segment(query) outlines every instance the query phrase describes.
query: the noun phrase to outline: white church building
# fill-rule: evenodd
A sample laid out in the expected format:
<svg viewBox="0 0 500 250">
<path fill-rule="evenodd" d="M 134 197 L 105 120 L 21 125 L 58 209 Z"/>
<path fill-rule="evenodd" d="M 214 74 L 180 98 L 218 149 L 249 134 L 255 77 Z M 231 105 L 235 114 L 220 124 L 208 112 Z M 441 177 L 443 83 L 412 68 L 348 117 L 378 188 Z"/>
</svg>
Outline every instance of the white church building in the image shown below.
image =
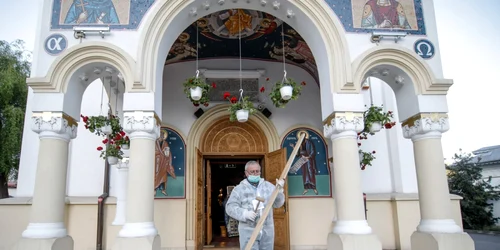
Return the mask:
<svg viewBox="0 0 500 250">
<path fill-rule="evenodd" d="M 224 205 L 233 187 L 243 180 L 245 162 L 255 160 L 261 164 L 263 177 L 274 184 L 289 157 L 296 157 L 286 180 L 286 205 L 274 210 L 275 249 L 380 250 L 384 249 L 425 250 L 474 250 L 473 240 L 462 230 L 459 197 L 449 194 L 443 159 L 441 135 L 449 129 L 446 94 L 454 81 L 443 77 L 433 0 L 197 0 L 44 0 L 39 2 L 40 10 L 28 97 L 17 189 L 12 198 L 0 200 L 0 249 L 39 250 L 138 249 L 239 249 L 237 222 L 225 216 Z M 382 130 L 367 120 L 366 109 L 380 106 L 383 115 L 394 114 L 391 122 L 378 117 Z M 291 155 L 300 131 L 308 132 L 298 155 Z M 281 87 L 289 77 L 296 83 L 288 94 Z M 201 81 L 205 82 L 200 96 L 188 87 Z M 247 119 L 239 110 L 248 103 L 254 104 Z M 112 130 L 106 132 L 106 125 L 110 120 Z M 106 136 L 96 135 L 101 128 Z"/>
</svg>

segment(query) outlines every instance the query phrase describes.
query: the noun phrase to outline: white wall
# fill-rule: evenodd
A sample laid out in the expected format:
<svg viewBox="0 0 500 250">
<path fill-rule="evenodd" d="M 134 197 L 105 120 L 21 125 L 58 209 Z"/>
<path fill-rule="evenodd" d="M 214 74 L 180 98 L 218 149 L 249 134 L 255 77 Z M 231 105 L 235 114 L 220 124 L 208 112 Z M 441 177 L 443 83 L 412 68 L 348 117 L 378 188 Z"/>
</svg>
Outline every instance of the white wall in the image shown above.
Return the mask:
<svg viewBox="0 0 500 250">
<path fill-rule="evenodd" d="M 372 101 L 370 97 L 370 90 L 362 90 L 365 98 L 365 104 L 368 108 L 372 103 L 377 106 L 383 106 L 385 112 L 393 110 L 395 126 L 390 129 L 383 129 L 374 135 L 368 136 L 368 140 L 361 140 L 361 150 L 368 152 L 376 151 L 374 155 L 377 158 L 372 161 L 373 166 L 367 166 L 362 173 L 362 179 L 363 191 L 367 193 L 388 193 L 392 192 L 401 193 L 414 193 L 418 192 L 412 146 L 411 140 L 405 139 L 402 135 L 401 123 L 399 123 L 396 98 L 392 89 L 384 82 L 376 78 L 370 78 L 371 85 Z"/>
</svg>

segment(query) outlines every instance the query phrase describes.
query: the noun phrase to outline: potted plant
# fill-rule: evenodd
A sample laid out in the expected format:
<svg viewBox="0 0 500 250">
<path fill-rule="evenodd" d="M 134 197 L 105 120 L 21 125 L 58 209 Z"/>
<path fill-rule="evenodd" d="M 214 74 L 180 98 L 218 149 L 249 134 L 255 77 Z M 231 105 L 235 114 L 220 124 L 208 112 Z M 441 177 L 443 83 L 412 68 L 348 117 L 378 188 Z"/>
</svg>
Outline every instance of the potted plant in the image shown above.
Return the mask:
<svg viewBox="0 0 500 250">
<path fill-rule="evenodd" d="M 196 77 L 189 77 L 183 84 L 184 88 L 184 92 L 191 101 L 192 102 L 194 106 L 199 106 L 201 104 L 208 106 L 209 100 L 209 94 L 211 87 L 215 89 L 215 83 L 212 83 L 212 86 L 208 85 L 205 81 L 204 79 Z"/>
<path fill-rule="evenodd" d="M 118 145 L 123 149 L 128 150 L 130 146 L 130 140 L 129 138 L 124 131 L 121 131 L 115 135 L 114 136 L 112 139 L 112 141 L 114 141 L 116 145 Z"/>
<path fill-rule="evenodd" d="M 246 122 L 248 119 L 249 115 L 253 114 L 257 111 L 255 107 L 254 106 L 253 102 L 250 101 L 248 96 L 243 97 L 242 100 L 238 101 L 237 97 L 233 96 L 234 97 L 230 97 L 230 93 L 226 92 L 224 94 L 224 99 L 228 99 L 229 101 L 232 105 L 230 106 L 228 110 L 230 113 L 230 121 L 233 122 L 237 120 L 237 121 L 242 122 Z"/>
<path fill-rule="evenodd" d="M 361 170 L 363 170 L 367 167 L 365 166 L 372 166 L 371 162 L 375 159 L 374 154 L 376 153 L 375 151 L 369 152 L 365 152 L 360 149 L 359 148 L 359 153 Z"/>
<path fill-rule="evenodd" d="M 106 149 L 100 146 L 96 149 L 101 152 L 100 157 L 106 160 L 107 160 L 110 165 L 114 165 L 117 164 L 119 159 L 122 159 L 123 152 L 121 151 L 121 147 L 118 145 L 109 143 L 106 147 Z"/>
<path fill-rule="evenodd" d="M 302 87 L 301 85 L 306 85 L 303 81 L 300 86 L 291 78 L 286 78 L 286 81 L 279 81 L 275 83 L 269 95 L 270 99 L 277 108 L 284 108 L 290 100 L 296 100 L 301 93 Z"/>
<path fill-rule="evenodd" d="M 85 124 L 85 128 L 99 136 L 108 135 L 115 133 L 113 132 L 121 131 L 121 127 L 120 123 L 119 118 L 113 115 L 109 118 L 106 116 L 85 116 L 81 115 L 82 119 L 83 120 Z"/>
<path fill-rule="evenodd" d="M 382 107 L 371 105 L 369 109 L 365 111 L 364 116 L 364 128 L 363 133 L 368 133 L 372 135 L 377 132 L 381 130 L 383 125 L 387 128 L 390 128 L 396 124 L 392 121 L 393 115 L 392 111 L 384 112 Z"/>
</svg>

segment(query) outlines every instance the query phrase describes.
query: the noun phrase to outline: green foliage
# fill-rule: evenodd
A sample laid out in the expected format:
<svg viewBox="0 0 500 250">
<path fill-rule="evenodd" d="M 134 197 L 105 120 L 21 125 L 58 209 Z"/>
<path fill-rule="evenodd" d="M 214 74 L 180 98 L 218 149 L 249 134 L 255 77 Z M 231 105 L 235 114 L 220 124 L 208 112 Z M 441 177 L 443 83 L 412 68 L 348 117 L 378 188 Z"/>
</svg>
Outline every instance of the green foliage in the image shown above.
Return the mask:
<svg viewBox="0 0 500 250">
<path fill-rule="evenodd" d="M 464 228 L 468 229 L 481 230 L 493 226 L 499 218 L 495 218 L 492 213 L 493 205 L 490 201 L 495 201 L 500 199 L 500 186 L 491 186 L 491 177 L 484 179 L 482 175 L 482 168 L 472 161 L 472 155 L 464 153 L 461 151 L 453 157 L 454 163 L 446 167 L 448 176 L 448 181 L 450 193 L 463 197 L 460 204 L 461 208 L 463 224 Z"/>
<path fill-rule="evenodd" d="M 238 102 L 239 101 L 235 102 L 231 101 L 233 104 L 229 107 L 228 111 L 230 112 L 230 121 L 233 122 L 237 120 L 236 111 L 244 109 L 249 111 L 249 115 L 251 115 L 255 113 L 257 111 L 254 106 L 253 102 L 250 101 L 248 96 L 244 96 L 242 100 Z M 235 97 L 234 97 L 230 99 L 235 101 Z"/>
<path fill-rule="evenodd" d="M 97 151 L 101 151 L 100 157 L 104 159 L 109 156 L 113 156 L 122 159 L 123 152 L 121 148 L 124 145 L 129 145 L 130 142 L 128 137 L 121 126 L 120 122 L 119 117 L 113 115 L 107 116 L 85 116 L 81 115 L 82 119 L 85 124 L 85 128 L 96 135 L 105 137 L 105 139 L 101 142 L 105 145 L 97 147 Z M 107 126 L 105 125 L 110 125 L 112 130 L 111 134 L 107 135 L 102 131 L 102 127 Z"/>
<path fill-rule="evenodd" d="M 299 95 L 301 94 L 302 87 L 301 85 L 305 85 L 305 83 L 304 82 L 300 85 L 296 83 L 293 78 L 287 78 L 285 82 L 280 81 L 276 82 L 271 91 L 269 94 L 269 96 L 275 107 L 280 108 L 284 108 L 289 101 L 292 100 L 297 100 Z M 292 93 L 292 97 L 288 100 L 283 100 L 281 96 L 280 89 L 285 86 L 291 86 L 293 89 Z"/>
<path fill-rule="evenodd" d="M 184 92 L 193 104 L 194 106 L 198 106 L 201 104 L 208 106 L 209 101 L 209 93 L 211 89 L 211 87 L 215 88 L 215 84 L 212 84 L 212 86 L 208 85 L 203 78 L 189 77 L 183 84 L 184 88 Z M 193 100 L 191 97 L 190 88 L 195 88 L 199 86 L 202 90 L 202 96 L 200 100 Z"/>
<path fill-rule="evenodd" d="M 358 134 L 358 147 L 362 146 L 361 145 L 361 140 L 367 140 L 369 135 L 375 135 L 375 133 L 371 132 L 370 128 L 375 121 L 381 123 L 382 127 L 386 129 L 391 129 L 397 123 L 392 121 L 393 115 L 392 111 L 384 112 L 382 107 L 371 105 L 364 113 L 364 128 L 362 132 Z M 376 152 L 374 151 L 370 152 L 366 152 L 359 149 L 360 156 L 362 154 L 360 161 L 360 166 L 363 171 L 367 166 L 372 166 L 371 162 L 376 159 L 374 155 Z"/>
<path fill-rule="evenodd" d="M 360 149 L 359 148 L 360 159 L 361 170 L 363 170 L 367 167 L 365 166 L 372 166 L 371 162 L 375 159 L 376 159 L 374 155 L 376 153 L 375 151 L 369 152 L 365 152 Z"/>
<path fill-rule="evenodd" d="M 363 133 L 368 133 L 372 135 L 374 135 L 374 133 L 370 132 L 370 129 L 373 123 L 377 122 L 381 123 L 382 126 L 386 128 L 390 128 L 396 124 L 392 121 L 393 115 L 392 111 L 384 112 L 382 107 L 372 105 L 365 111 L 364 116 L 364 128 Z"/>
<path fill-rule="evenodd" d="M 19 164 L 22 137 L 24 125 L 24 117 L 25 113 L 28 89 L 25 79 L 29 77 L 31 64 L 28 60 L 31 54 L 24 49 L 24 42 L 20 40 L 16 40 L 12 44 L 5 41 L 0 41 L 0 175 L 17 177 L 17 172 Z M 0 183 L 0 189 L 3 184 L 4 183 Z"/>
</svg>

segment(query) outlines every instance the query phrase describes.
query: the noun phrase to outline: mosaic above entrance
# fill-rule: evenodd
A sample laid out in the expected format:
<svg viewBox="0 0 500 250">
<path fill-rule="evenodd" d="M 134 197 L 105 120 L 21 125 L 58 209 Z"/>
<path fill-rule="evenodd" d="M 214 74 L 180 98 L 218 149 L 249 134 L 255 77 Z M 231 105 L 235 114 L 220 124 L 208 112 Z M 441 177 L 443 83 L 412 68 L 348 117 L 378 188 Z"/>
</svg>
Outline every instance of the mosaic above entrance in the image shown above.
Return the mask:
<svg viewBox="0 0 500 250">
<path fill-rule="evenodd" d="M 112 29 L 136 29 L 140 23 L 147 10 L 151 7 L 155 0 L 53 0 L 51 23 L 51 29 L 71 29 L 75 26 L 79 25 L 92 26 L 108 26 Z"/>
<path fill-rule="evenodd" d="M 346 32 L 371 32 L 375 30 L 384 31 L 403 31 L 411 34 L 422 35 L 426 34 L 422 8 L 422 0 L 325 0 L 338 16 L 342 23 Z"/>
<path fill-rule="evenodd" d="M 318 80 L 318 74 L 316 64 L 312 52 L 302 37 L 292 28 L 281 20 L 269 14 L 258 11 L 243 9 L 231 9 L 214 13 L 199 19 L 180 34 L 170 50 L 165 65 L 183 61 L 195 60 L 197 52 L 200 60 L 206 59 L 239 58 L 239 35 L 241 31 L 241 55 L 243 59 L 255 59 L 282 63 L 284 51 L 287 63 L 301 67 Z M 284 50 L 282 43 L 282 27 L 284 31 Z M 198 53 L 196 49 L 197 31 L 198 29 Z"/>
<path fill-rule="evenodd" d="M 422 0 L 325 0 L 338 16 L 347 32 L 370 32 L 374 30 L 403 30 L 411 34 L 426 35 L 422 7 Z M 156 0 L 53 0 L 51 23 L 51 29 L 72 29 L 74 25 L 97 26 L 110 26 L 111 29 L 136 29 L 147 11 Z M 213 34 L 222 34 L 225 32 L 216 30 Z M 253 26 L 247 33 L 252 33 Z M 269 23 L 271 29 L 275 24 Z M 245 27 L 245 29 L 253 25 L 253 21 L 252 24 Z"/>
</svg>

